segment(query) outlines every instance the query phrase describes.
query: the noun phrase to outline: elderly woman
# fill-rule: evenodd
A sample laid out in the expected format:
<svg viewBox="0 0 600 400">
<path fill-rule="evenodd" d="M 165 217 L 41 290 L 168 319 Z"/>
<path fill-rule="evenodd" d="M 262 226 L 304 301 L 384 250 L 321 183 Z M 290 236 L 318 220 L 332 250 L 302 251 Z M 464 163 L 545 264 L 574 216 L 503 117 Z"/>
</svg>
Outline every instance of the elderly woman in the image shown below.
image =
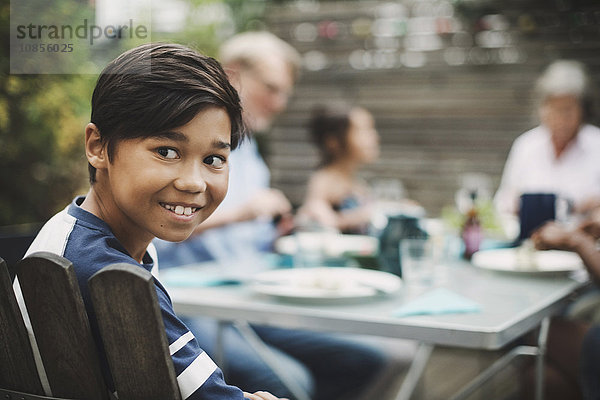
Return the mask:
<svg viewBox="0 0 600 400">
<path fill-rule="evenodd" d="M 514 141 L 506 162 L 501 182 L 494 199 L 498 211 L 503 214 L 517 214 L 519 207 L 519 198 L 521 194 L 539 192 L 553 193 L 569 201 L 575 212 L 582 214 L 600 205 L 600 129 L 587 123 L 591 112 L 590 80 L 582 64 L 576 61 L 560 60 L 551 64 L 537 81 L 536 88 L 540 125 L 522 134 Z"/>
</svg>

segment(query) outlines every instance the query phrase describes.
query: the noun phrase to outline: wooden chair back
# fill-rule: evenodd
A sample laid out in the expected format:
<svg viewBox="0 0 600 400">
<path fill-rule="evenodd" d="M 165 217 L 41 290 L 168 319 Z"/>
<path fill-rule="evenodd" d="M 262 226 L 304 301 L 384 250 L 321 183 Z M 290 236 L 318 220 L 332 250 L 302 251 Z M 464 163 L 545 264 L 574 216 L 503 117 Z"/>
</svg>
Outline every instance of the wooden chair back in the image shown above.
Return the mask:
<svg viewBox="0 0 600 400">
<path fill-rule="evenodd" d="M 158 302 L 152 275 L 147 271 L 137 266 L 129 264 L 115 264 L 102 269 L 89 279 L 89 285 L 95 312 L 116 389 L 120 399 L 131 400 L 159 400 L 168 399 L 177 400 L 181 399 Z"/>
<path fill-rule="evenodd" d="M 26 328 L 19 309 L 13 289 L 6 262 L 0 258 L 0 339 L 0 388 L 40 395 L 44 394 L 38 375 Z"/>
<path fill-rule="evenodd" d="M 27 257 L 17 263 L 17 275 L 31 324 L 41 356 L 51 390 L 54 396 L 76 399 L 104 400 L 109 398 L 101 371 L 98 355 L 72 263 L 65 258 L 48 252 L 38 252 Z"/>
<path fill-rule="evenodd" d="M 53 397 L 45 397 L 35 364 L 28 335 L 13 290 L 5 263 L 0 263 L 0 333 L 3 339 L 0 345 L 0 394 L 20 399 L 112 399 L 102 376 L 98 354 L 72 264 L 66 259 L 51 253 L 39 252 L 26 257 L 17 264 L 17 276 L 37 345 Z M 119 400 L 181 399 L 151 274 L 135 265 L 118 264 L 104 268 L 88 280 L 95 313 L 105 351 Z"/>
<path fill-rule="evenodd" d="M 5 226 L 0 226 L 0 255 L 7 264 L 12 281 L 15 275 L 16 263 L 23 258 L 27 250 L 37 235 L 41 227 L 41 224 L 33 223 L 23 224 Z"/>
</svg>

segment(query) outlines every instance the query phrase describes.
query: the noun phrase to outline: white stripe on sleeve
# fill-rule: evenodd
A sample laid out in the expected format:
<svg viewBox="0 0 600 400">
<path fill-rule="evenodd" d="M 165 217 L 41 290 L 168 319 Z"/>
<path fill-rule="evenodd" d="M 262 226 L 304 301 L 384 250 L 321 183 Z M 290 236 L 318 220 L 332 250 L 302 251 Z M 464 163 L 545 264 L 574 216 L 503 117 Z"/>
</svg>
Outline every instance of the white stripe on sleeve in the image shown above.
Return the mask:
<svg viewBox="0 0 600 400">
<path fill-rule="evenodd" d="M 186 399 L 205 383 L 207 380 L 217 368 L 216 364 L 212 360 L 205 352 L 197 357 L 177 378 L 177 380 L 182 398 Z"/>
<path fill-rule="evenodd" d="M 171 356 L 181 349 L 182 348 L 189 342 L 193 339 L 194 339 L 194 334 L 193 336 L 192 332 L 188 331 L 188 332 L 180 337 L 174 342 L 170 345 L 169 346 L 169 351 Z"/>
<path fill-rule="evenodd" d="M 72 216 L 68 214 L 67 209 L 65 209 L 46 222 L 28 249 L 25 255 L 26 256 L 38 251 L 47 251 L 56 254 L 60 256 L 64 256 L 64 251 L 70 235 L 74 227 L 77 220 Z"/>
</svg>

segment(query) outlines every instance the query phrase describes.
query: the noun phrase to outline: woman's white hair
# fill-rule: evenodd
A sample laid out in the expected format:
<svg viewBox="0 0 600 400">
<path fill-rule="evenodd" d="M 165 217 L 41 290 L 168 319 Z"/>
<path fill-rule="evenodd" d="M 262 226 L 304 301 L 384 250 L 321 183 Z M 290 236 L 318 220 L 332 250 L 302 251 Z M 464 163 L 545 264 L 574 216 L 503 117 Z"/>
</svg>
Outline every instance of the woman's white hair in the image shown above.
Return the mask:
<svg viewBox="0 0 600 400">
<path fill-rule="evenodd" d="M 238 34 L 227 40 L 220 46 L 219 57 L 220 62 L 225 66 L 231 65 L 237 63 L 248 66 L 253 66 L 264 57 L 272 54 L 276 54 L 286 60 L 295 75 L 297 75 L 301 66 L 301 57 L 297 50 L 287 43 L 270 32 L 264 31 L 251 31 Z"/>
<path fill-rule="evenodd" d="M 564 95 L 573 95 L 581 100 L 587 96 L 590 82 L 585 66 L 581 62 L 570 60 L 558 60 L 549 65 L 537 81 L 536 86 L 536 91 L 541 100 L 543 100 L 549 97 Z"/>
<path fill-rule="evenodd" d="M 591 81 L 585 65 L 579 61 L 571 60 L 558 60 L 551 63 L 544 71 L 537 81 L 535 87 L 535 96 L 539 107 L 549 98 L 558 96 L 571 95 L 578 99 L 584 111 L 584 118 L 590 117 L 592 98 Z"/>
</svg>

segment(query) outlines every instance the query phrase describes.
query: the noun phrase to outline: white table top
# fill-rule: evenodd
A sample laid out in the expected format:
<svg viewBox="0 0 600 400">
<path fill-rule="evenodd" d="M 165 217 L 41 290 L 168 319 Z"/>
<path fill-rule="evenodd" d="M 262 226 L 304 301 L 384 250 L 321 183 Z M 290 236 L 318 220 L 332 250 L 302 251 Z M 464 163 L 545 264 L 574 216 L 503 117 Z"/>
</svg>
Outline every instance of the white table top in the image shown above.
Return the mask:
<svg viewBox="0 0 600 400">
<path fill-rule="evenodd" d="M 202 315 L 224 320 L 242 320 L 256 324 L 264 324 L 297 329 L 304 329 L 373 335 L 417 340 L 433 344 L 494 350 L 502 347 L 537 326 L 544 317 L 558 313 L 566 304 L 570 295 L 587 284 L 586 279 L 575 279 L 566 275 L 527 275 L 483 270 L 465 263 L 441 267 L 443 277 L 436 284 L 475 301 L 481 305 L 481 312 L 440 315 L 424 315 L 398 318 L 392 314 L 401 306 L 423 292 L 404 288 L 394 295 L 358 301 L 333 302 L 329 304 L 299 304 L 255 293 L 245 285 L 229 285 L 210 287 L 187 287 L 166 285 L 177 313 L 183 315 Z M 201 271 L 203 266 L 188 266 L 183 268 Z"/>
</svg>

